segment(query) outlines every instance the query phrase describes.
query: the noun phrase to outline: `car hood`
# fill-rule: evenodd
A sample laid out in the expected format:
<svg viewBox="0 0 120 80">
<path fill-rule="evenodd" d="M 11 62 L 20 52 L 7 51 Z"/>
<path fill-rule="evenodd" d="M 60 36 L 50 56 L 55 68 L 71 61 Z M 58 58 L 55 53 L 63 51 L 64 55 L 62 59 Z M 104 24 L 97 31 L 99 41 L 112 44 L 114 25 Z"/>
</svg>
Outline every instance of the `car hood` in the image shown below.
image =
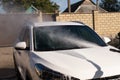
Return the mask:
<svg viewBox="0 0 120 80">
<path fill-rule="evenodd" d="M 59 72 L 68 76 L 77 77 L 75 78 L 84 79 L 90 79 L 104 77 L 119 75 L 120 73 L 120 63 L 117 61 L 120 61 L 120 57 L 119 50 L 117 50 L 114 48 L 110 46 L 106 46 L 108 47 L 100 47 L 92 48 L 76 49 L 68 50 L 54 51 L 38 52 L 32 52 L 32 59 L 33 59 L 35 63 L 39 63 L 55 71 Z"/>
</svg>

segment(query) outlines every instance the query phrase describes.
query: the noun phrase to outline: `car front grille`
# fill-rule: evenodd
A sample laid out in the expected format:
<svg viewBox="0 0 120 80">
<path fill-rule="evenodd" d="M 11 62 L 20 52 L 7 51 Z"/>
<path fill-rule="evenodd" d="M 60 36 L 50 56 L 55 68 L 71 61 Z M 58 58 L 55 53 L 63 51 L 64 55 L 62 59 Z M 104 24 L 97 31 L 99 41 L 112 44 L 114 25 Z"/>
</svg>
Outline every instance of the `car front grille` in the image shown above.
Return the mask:
<svg viewBox="0 0 120 80">
<path fill-rule="evenodd" d="M 91 79 L 88 80 L 120 80 L 120 75 L 116 75 L 116 76 L 105 77 L 101 78 Z M 80 80 L 82 79 L 73 78 L 72 76 L 71 80 Z"/>
<path fill-rule="evenodd" d="M 120 80 L 120 75 L 116 75 L 116 76 L 105 77 L 103 78 L 91 79 L 92 80 Z"/>
</svg>

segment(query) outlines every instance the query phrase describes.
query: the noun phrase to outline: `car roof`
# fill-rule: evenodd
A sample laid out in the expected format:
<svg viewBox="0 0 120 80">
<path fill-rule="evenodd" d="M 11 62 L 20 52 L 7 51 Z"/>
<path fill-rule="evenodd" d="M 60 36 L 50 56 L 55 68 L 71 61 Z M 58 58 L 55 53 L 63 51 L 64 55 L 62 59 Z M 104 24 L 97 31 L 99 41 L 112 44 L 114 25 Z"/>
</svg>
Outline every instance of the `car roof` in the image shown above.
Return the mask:
<svg viewBox="0 0 120 80">
<path fill-rule="evenodd" d="M 37 27 L 50 26 L 54 26 L 59 25 L 57 26 L 62 25 L 84 25 L 84 24 L 80 22 L 76 22 L 75 21 L 71 22 L 34 22 L 27 25 L 32 25 L 32 27 Z"/>
</svg>

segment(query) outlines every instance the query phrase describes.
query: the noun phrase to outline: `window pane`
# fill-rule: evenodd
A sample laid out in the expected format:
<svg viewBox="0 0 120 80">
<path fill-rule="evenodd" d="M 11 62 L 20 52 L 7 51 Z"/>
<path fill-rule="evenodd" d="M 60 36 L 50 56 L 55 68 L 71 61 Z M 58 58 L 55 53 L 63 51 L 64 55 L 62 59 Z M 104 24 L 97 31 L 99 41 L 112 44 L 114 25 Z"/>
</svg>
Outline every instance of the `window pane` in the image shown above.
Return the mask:
<svg viewBox="0 0 120 80">
<path fill-rule="evenodd" d="M 86 48 L 88 46 L 78 45 L 79 42 L 83 43 L 81 42 L 85 41 L 89 41 L 88 42 L 96 44 L 100 46 L 106 46 L 106 45 L 98 35 L 92 30 L 86 26 L 50 26 L 48 27 L 42 27 L 34 28 L 34 38 L 35 50 L 44 51 L 59 50 L 74 49 L 82 48 Z"/>
</svg>

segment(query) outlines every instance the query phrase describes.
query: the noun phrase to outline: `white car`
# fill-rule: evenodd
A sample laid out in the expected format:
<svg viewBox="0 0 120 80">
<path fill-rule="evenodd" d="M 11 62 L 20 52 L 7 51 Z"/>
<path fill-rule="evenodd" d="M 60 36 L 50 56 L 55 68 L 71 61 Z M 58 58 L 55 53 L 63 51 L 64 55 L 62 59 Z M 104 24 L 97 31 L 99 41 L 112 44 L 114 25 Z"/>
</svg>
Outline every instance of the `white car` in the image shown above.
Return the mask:
<svg viewBox="0 0 120 80">
<path fill-rule="evenodd" d="M 26 25 L 22 31 L 22 32 L 19 37 L 19 41 L 16 43 L 13 56 L 14 58 L 15 66 L 19 79 L 26 80 L 85 80 L 87 79 L 92 80 L 90 79 L 99 80 L 116 80 L 120 79 L 120 62 L 119 64 L 120 58 L 120 51 L 117 49 L 113 47 L 106 44 L 94 31 L 84 24 L 76 22 L 47 22 L 37 23 L 38 22 Z"/>
</svg>

